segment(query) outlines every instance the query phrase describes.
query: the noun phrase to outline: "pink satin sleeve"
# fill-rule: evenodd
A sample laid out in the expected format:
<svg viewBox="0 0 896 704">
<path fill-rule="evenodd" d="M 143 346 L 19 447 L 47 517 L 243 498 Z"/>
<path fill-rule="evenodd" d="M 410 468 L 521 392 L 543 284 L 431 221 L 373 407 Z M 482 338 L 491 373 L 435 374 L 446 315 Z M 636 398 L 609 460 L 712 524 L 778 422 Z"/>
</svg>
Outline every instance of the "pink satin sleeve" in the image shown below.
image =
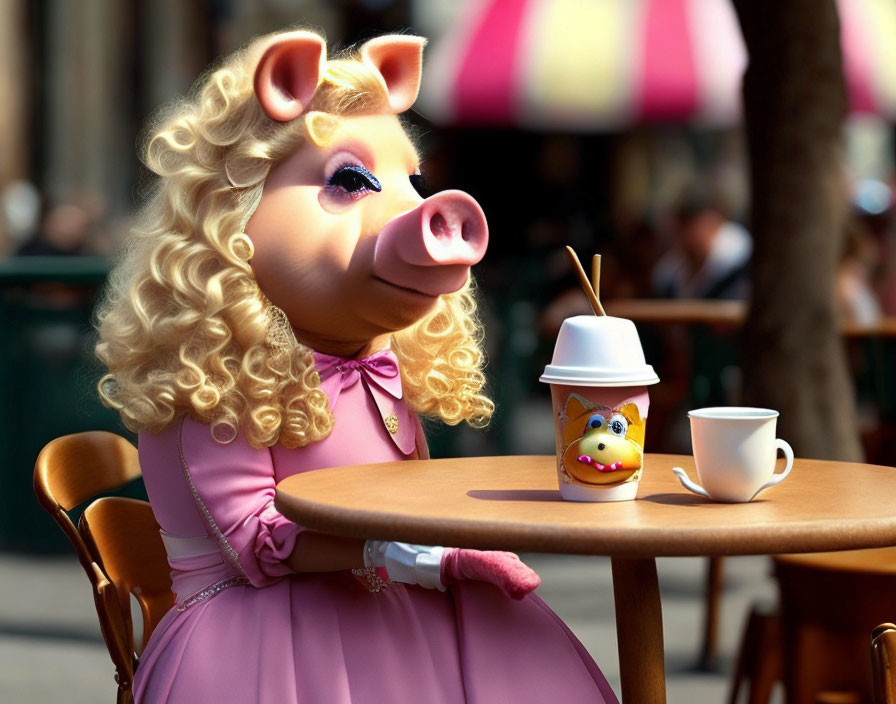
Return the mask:
<svg viewBox="0 0 896 704">
<path fill-rule="evenodd" d="M 178 435 L 179 450 L 185 479 L 209 534 L 216 539 L 225 559 L 255 587 L 265 586 L 294 571 L 283 562 L 293 551 L 297 536 L 302 528 L 286 518 L 274 508 L 275 476 L 270 452 L 267 448 L 253 449 L 241 436 L 224 446 L 212 438 L 208 427 L 186 418 L 183 422 Z"/>
</svg>

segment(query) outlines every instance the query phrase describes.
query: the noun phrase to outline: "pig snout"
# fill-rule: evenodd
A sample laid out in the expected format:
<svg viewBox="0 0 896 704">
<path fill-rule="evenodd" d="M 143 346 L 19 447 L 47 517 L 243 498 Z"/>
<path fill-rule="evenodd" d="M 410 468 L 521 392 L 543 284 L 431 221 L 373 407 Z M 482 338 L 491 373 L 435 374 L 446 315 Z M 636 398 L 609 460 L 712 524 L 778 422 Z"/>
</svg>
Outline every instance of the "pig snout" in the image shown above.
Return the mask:
<svg viewBox="0 0 896 704">
<path fill-rule="evenodd" d="M 427 199 L 411 211 L 394 217 L 380 231 L 375 245 L 373 271 L 376 276 L 392 284 L 428 295 L 435 296 L 459 290 L 466 283 L 470 267 L 482 259 L 488 243 L 488 229 L 484 214 L 478 203 L 469 195 L 460 191 L 452 190 L 439 193 Z"/>
</svg>

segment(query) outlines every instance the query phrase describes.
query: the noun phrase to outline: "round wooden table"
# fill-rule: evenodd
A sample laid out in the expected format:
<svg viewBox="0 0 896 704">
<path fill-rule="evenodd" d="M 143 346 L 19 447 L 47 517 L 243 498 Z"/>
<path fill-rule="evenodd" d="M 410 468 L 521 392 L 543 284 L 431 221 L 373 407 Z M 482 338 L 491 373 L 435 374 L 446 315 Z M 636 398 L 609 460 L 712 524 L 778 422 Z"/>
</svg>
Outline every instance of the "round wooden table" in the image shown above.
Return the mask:
<svg viewBox="0 0 896 704">
<path fill-rule="evenodd" d="M 612 563 L 623 701 L 641 703 L 665 701 L 662 617 L 655 560 L 659 556 L 709 556 L 816 552 L 896 545 L 896 468 L 798 459 L 789 478 L 748 504 L 717 504 L 684 490 L 670 470 L 679 465 L 697 479 L 691 456 L 647 454 L 637 500 L 613 503 L 575 503 L 562 501 L 558 493 L 555 456 L 512 456 L 410 461 L 333 468 L 293 475 L 277 485 L 276 508 L 286 516 L 312 530 L 350 537 L 389 539 L 415 543 L 532 552 L 610 555 Z"/>
</svg>

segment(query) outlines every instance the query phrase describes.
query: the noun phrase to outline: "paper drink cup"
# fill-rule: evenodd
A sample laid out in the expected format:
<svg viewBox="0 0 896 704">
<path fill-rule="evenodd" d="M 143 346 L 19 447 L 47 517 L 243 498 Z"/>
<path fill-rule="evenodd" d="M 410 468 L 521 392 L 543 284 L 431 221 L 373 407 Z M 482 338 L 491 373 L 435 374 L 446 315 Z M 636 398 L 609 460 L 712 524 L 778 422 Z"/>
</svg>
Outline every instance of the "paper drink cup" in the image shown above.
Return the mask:
<svg viewBox="0 0 896 704">
<path fill-rule="evenodd" d="M 558 482 L 561 496 L 564 500 L 593 502 L 629 500 L 636 497 L 643 466 L 644 437 L 649 405 L 647 386 L 659 381 L 654 369 L 646 363 L 637 330 L 630 320 L 606 316 L 575 316 L 564 321 L 558 336 L 551 364 L 547 365 L 540 381 L 550 384 L 555 425 Z"/>
</svg>

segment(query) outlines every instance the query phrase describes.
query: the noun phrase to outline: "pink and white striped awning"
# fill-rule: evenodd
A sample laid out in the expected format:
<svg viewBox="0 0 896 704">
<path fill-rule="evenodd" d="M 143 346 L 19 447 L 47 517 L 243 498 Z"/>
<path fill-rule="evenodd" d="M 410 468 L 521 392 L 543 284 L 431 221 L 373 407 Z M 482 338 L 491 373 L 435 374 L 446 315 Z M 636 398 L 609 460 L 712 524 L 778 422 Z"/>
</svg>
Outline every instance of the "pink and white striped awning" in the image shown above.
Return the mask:
<svg viewBox="0 0 896 704">
<path fill-rule="evenodd" d="M 448 124 L 501 125 L 596 130 L 643 122 L 685 122 L 721 126 L 737 122 L 740 111 L 740 83 L 746 60 L 744 44 L 731 0 L 456 0 L 452 23 L 430 45 L 423 89 L 417 109 L 435 121 Z M 896 0 L 839 0 L 845 71 L 852 110 L 896 118 Z M 419 6 L 433 0 L 417 0 Z"/>
</svg>

